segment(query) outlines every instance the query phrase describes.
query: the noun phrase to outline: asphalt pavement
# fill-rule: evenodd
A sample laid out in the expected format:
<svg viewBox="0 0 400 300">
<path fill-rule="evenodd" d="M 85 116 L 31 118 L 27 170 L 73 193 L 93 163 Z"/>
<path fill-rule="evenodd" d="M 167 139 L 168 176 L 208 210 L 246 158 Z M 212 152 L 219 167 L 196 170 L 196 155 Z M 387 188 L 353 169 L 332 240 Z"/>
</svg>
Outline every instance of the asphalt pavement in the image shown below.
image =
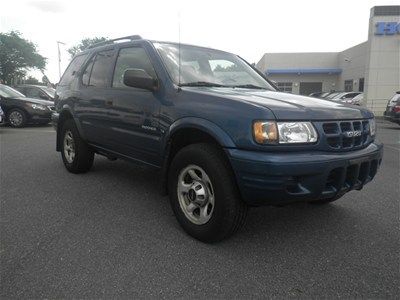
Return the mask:
<svg viewBox="0 0 400 300">
<path fill-rule="evenodd" d="M 29 127 L 21 129 L 0 128 L 0 246 L 1 298 L 123 298 L 130 297 L 151 298 L 155 297 L 206 298 L 295 297 L 398 298 L 400 293 L 399 270 L 399 186 L 400 126 L 379 122 L 378 138 L 385 143 L 383 163 L 375 179 L 360 191 L 352 191 L 336 202 L 325 206 L 302 204 L 280 207 L 263 207 L 250 209 L 246 225 L 235 236 L 218 244 L 208 245 L 197 241 L 186 235 L 175 220 L 167 198 L 158 192 L 159 178 L 157 173 L 119 160 L 113 162 L 97 155 L 92 171 L 86 174 L 76 175 L 67 173 L 55 148 L 55 133 L 51 127 Z"/>
</svg>

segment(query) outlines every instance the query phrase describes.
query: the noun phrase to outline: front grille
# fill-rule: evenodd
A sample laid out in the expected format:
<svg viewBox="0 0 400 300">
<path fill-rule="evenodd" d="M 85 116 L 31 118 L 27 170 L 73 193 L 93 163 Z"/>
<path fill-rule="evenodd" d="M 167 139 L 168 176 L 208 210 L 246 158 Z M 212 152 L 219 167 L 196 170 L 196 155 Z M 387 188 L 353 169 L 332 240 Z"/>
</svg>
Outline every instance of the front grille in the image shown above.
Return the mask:
<svg viewBox="0 0 400 300">
<path fill-rule="evenodd" d="M 368 145 L 371 141 L 370 137 L 369 124 L 368 120 L 352 120 L 348 121 L 339 121 L 325 122 L 321 125 L 325 136 L 326 143 L 329 148 L 337 150 L 351 150 L 355 149 L 362 148 Z"/>
<path fill-rule="evenodd" d="M 361 189 L 365 184 L 373 179 L 377 172 L 378 166 L 380 162 L 378 159 L 369 161 L 365 161 L 358 164 L 353 164 L 349 166 L 336 168 L 330 171 L 328 175 L 323 193 L 323 197 L 330 197 L 334 195 L 342 194 L 350 190 L 355 189 Z"/>
</svg>

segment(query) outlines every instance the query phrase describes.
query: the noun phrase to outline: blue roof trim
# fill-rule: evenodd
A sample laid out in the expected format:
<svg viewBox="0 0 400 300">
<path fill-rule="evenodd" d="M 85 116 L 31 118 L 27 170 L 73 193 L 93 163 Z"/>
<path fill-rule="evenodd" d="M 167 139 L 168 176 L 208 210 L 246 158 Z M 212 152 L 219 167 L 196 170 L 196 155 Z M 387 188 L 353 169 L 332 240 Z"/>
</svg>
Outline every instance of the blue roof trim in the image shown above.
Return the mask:
<svg viewBox="0 0 400 300">
<path fill-rule="evenodd" d="M 265 72 L 266 75 L 275 74 L 297 74 L 299 75 L 304 74 L 340 74 L 342 73 L 342 69 L 338 68 L 310 68 L 306 69 L 267 69 Z"/>
</svg>

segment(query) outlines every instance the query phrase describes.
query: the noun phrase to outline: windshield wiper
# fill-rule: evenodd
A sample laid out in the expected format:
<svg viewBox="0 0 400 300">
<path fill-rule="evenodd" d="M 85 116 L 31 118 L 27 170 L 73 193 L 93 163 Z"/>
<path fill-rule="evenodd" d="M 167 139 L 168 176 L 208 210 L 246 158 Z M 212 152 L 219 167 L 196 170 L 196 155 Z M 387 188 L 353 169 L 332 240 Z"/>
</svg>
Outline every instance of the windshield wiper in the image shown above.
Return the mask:
<svg viewBox="0 0 400 300">
<path fill-rule="evenodd" d="M 198 87 L 227 87 L 221 84 L 209 82 L 201 81 L 196 81 L 198 82 L 181 83 L 180 86 Z"/>
<path fill-rule="evenodd" d="M 242 88 L 257 89 L 266 89 L 266 88 L 258 86 L 251 84 L 245 84 L 241 85 L 234 85 L 231 87 L 236 88 Z"/>
</svg>

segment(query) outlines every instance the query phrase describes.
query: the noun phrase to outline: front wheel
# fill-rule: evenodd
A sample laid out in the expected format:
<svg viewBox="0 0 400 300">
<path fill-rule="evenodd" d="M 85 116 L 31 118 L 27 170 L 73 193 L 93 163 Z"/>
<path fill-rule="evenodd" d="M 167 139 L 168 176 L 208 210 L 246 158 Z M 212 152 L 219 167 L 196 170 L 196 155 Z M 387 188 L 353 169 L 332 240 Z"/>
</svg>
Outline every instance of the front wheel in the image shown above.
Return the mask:
<svg viewBox="0 0 400 300">
<path fill-rule="evenodd" d="M 216 242 L 228 237 L 237 231 L 244 223 L 247 211 L 247 207 L 241 198 L 230 165 L 220 149 L 213 145 L 207 144 L 194 144 L 186 147 L 179 151 L 174 158 L 171 164 L 169 172 L 168 184 L 171 206 L 178 221 L 185 231 L 193 237 L 204 242 Z"/>
<path fill-rule="evenodd" d="M 62 128 L 61 135 L 62 140 L 61 147 L 61 151 L 62 159 L 67 170 L 72 173 L 83 173 L 89 171 L 93 164 L 94 156 L 94 152 L 86 142 L 81 138 L 73 120 L 69 118 L 64 124 Z"/>
<path fill-rule="evenodd" d="M 25 126 L 27 120 L 26 113 L 23 111 L 19 109 L 12 109 L 8 114 L 8 121 L 11 127 L 20 128 Z"/>
</svg>

